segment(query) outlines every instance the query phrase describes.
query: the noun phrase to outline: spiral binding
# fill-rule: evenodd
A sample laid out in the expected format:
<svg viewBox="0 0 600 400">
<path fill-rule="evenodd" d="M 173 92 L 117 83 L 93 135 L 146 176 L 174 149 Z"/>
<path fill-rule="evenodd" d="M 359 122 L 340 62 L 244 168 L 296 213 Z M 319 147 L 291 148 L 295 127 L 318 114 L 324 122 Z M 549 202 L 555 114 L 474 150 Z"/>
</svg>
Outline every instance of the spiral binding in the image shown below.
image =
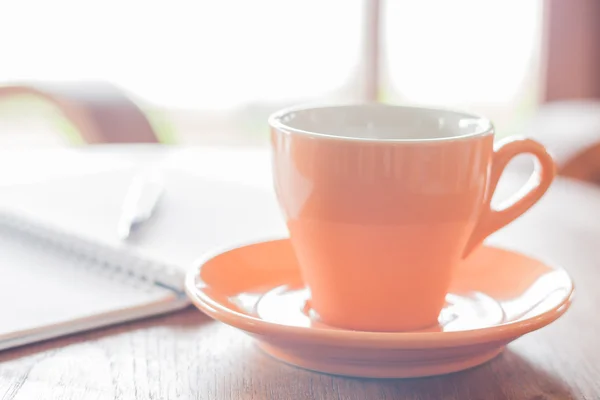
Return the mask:
<svg viewBox="0 0 600 400">
<path fill-rule="evenodd" d="M 134 284 L 143 285 L 159 285 L 180 292 L 182 291 L 182 280 L 175 266 L 146 259 L 127 248 L 117 248 L 104 244 L 92 241 L 86 238 L 55 229 L 42 223 L 32 221 L 27 217 L 11 212 L 0 210 L 0 233 L 19 236 L 33 244 L 38 244 L 46 248 L 62 252 L 81 259 L 81 263 L 95 267 L 102 271 L 115 275 L 122 275 L 124 280 L 131 280 Z"/>
</svg>

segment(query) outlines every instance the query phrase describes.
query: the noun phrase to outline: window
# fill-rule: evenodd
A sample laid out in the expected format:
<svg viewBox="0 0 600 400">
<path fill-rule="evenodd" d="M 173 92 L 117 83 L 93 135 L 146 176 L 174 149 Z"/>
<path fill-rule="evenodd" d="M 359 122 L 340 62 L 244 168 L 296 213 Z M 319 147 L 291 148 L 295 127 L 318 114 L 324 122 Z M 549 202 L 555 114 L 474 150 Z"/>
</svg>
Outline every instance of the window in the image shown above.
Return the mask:
<svg viewBox="0 0 600 400">
<path fill-rule="evenodd" d="M 512 133 L 521 117 L 532 110 L 536 102 L 540 34 L 541 0 L 528 2 L 489 0 L 474 1 L 346 0 L 300 0 L 140 1 L 134 0 L 91 2 L 56 0 L 49 2 L 24 0 L 1 4 L 0 45 L 3 55 L 0 65 L 0 83 L 34 80 L 73 81 L 84 79 L 100 79 L 116 84 L 138 101 L 165 139 L 185 144 L 198 143 L 260 144 L 267 142 L 266 117 L 276 109 L 296 103 L 318 101 L 351 101 L 371 98 L 376 88 L 380 100 L 397 103 L 433 104 L 467 109 L 485 114 L 495 120 L 501 132 Z M 30 140 L 47 140 L 50 134 L 41 128 L 42 122 L 32 123 L 33 112 L 4 112 L 0 109 L 0 140 L 19 126 L 30 132 L 35 125 L 41 133 Z M 372 15 L 379 7 L 379 19 Z"/>
</svg>

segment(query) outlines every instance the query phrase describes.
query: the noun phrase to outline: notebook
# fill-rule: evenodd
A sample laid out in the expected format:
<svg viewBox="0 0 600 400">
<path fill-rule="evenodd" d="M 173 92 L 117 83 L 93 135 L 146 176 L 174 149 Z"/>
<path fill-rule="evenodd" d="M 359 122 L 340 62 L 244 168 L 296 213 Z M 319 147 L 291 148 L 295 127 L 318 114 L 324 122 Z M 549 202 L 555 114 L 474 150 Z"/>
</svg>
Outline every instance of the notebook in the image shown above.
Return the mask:
<svg viewBox="0 0 600 400">
<path fill-rule="evenodd" d="M 0 350 L 38 341 L 180 309 L 188 305 L 188 300 L 183 291 L 184 272 L 201 256 L 216 249 L 285 234 L 285 228 L 273 193 L 263 188 L 215 180 L 176 170 L 164 170 L 165 191 L 158 204 L 154 216 L 125 242 L 118 238 L 117 227 L 122 201 L 137 170 L 124 168 L 116 170 L 50 180 L 40 183 L 0 187 L 0 317 Z"/>
</svg>

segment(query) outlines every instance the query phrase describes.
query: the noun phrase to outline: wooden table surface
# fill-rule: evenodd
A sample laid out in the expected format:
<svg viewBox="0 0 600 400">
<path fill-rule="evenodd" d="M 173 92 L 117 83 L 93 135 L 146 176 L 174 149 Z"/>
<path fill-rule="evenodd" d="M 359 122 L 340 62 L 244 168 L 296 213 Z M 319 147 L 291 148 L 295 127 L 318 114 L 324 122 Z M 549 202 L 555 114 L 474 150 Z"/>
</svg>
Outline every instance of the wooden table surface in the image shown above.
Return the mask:
<svg viewBox="0 0 600 400">
<path fill-rule="evenodd" d="M 492 242 L 527 252 L 564 266 L 573 277 L 577 291 L 573 306 L 562 318 L 551 325 L 514 341 L 503 354 L 482 366 L 445 376 L 403 380 L 352 379 L 309 372 L 275 361 L 258 350 L 251 338 L 233 328 L 214 321 L 192 308 L 162 317 L 157 317 L 0 352 L 0 397 L 4 399 L 354 399 L 600 399 L 600 350 L 598 346 L 600 289 L 600 190 L 576 182 L 558 179 L 545 198 L 526 215 L 493 237 Z M 65 151 L 42 151 L 20 154 L 0 154 L 0 182 L 34 181 L 44 175 L 68 173 L 75 162 L 79 171 L 116 165 L 163 157 L 164 150 L 107 146 L 91 150 Z M 222 163 L 218 169 L 225 179 L 242 178 L 254 185 L 268 185 L 268 155 L 263 151 L 175 150 L 169 152 L 178 164 L 206 174 L 205 164 Z M 503 190 L 506 194 L 523 179 L 515 172 L 503 179 Z"/>
</svg>

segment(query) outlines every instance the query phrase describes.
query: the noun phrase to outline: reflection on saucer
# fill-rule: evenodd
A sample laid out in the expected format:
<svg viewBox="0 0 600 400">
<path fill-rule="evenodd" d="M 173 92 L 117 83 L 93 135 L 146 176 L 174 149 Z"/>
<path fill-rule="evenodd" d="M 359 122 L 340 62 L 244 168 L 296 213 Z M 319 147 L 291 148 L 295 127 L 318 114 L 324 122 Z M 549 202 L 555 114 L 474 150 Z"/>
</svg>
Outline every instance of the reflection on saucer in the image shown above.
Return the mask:
<svg viewBox="0 0 600 400">
<path fill-rule="evenodd" d="M 498 302 L 482 293 L 475 292 L 469 295 L 448 294 L 446 298 L 446 304 L 438 319 L 438 325 L 412 332 L 440 332 L 463 331 L 483 328 L 496 325 L 504 322 L 504 310 Z M 322 329 L 338 329 L 319 321 L 318 313 L 310 307 L 310 294 L 306 288 L 292 288 L 287 285 L 283 285 L 275 288 L 264 294 L 257 302 L 255 297 L 254 314 L 262 320 L 281 325 Z"/>
</svg>

